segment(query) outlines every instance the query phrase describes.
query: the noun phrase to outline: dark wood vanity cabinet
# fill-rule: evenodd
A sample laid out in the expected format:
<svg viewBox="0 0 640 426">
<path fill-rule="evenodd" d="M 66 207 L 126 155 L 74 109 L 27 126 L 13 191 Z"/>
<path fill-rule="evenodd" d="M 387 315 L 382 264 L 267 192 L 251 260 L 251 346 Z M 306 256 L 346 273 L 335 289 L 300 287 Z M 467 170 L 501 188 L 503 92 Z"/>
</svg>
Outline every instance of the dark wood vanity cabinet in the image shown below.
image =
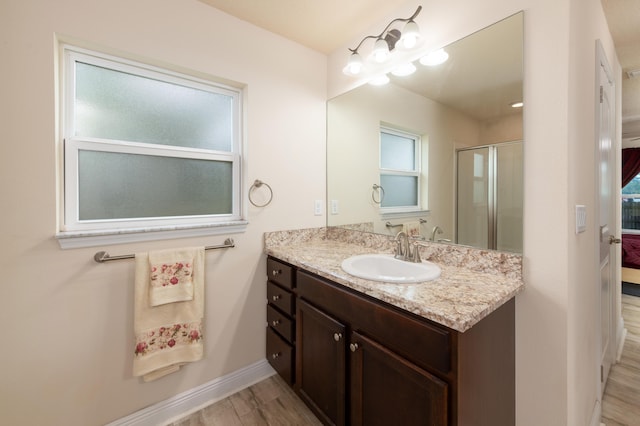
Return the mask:
<svg viewBox="0 0 640 426">
<path fill-rule="evenodd" d="M 515 346 L 514 304 L 511 300 L 467 331 L 461 333 L 405 311 L 295 267 L 295 372 L 294 389 L 325 425 L 435 425 L 512 426 L 515 422 Z"/>
</svg>

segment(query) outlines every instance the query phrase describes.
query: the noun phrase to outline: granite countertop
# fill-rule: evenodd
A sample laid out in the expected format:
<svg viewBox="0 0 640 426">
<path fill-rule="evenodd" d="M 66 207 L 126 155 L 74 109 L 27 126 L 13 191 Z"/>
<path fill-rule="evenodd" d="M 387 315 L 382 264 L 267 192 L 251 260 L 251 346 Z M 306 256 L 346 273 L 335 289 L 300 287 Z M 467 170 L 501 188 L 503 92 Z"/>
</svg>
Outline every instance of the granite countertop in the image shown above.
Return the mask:
<svg viewBox="0 0 640 426">
<path fill-rule="evenodd" d="M 384 283 L 354 277 L 343 271 L 340 266 L 343 260 L 353 255 L 371 253 L 393 253 L 393 243 L 388 236 L 381 239 L 343 238 L 349 233 L 341 232 L 337 237 L 325 231 L 299 232 L 281 232 L 265 234 L 265 253 L 352 289 L 461 332 L 468 330 L 481 320 L 524 289 L 524 284 L 521 278 L 521 256 L 426 242 L 421 247 L 421 258 L 437 264 L 442 270 L 441 277 L 432 281 L 413 284 Z"/>
</svg>

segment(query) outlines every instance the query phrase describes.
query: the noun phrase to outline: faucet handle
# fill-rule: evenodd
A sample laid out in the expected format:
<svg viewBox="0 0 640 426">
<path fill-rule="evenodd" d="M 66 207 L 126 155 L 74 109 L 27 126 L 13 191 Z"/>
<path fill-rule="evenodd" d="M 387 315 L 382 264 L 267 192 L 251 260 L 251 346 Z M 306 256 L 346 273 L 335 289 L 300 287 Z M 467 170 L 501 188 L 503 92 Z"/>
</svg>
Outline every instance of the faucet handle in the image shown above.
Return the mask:
<svg viewBox="0 0 640 426">
<path fill-rule="evenodd" d="M 411 254 L 411 261 L 415 263 L 421 263 L 422 260 L 421 260 L 419 252 L 420 245 L 417 241 L 413 243 L 413 250 Z"/>
</svg>

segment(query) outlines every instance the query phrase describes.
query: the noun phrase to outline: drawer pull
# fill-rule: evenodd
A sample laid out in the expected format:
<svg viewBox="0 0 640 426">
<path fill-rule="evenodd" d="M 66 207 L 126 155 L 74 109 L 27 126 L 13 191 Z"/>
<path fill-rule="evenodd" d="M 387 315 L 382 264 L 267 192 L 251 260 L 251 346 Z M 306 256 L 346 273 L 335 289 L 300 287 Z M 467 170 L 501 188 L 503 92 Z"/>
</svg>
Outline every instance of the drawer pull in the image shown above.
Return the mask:
<svg viewBox="0 0 640 426">
<path fill-rule="evenodd" d="M 277 326 L 281 323 L 280 322 L 279 320 L 273 320 L 272 322 L 272 326 L 276 327 Z"/>
<path fill-rule="evenodd" d="M 280 357 L 280 353 L 273 353 L 272 355 L 272 359 L 276 359 Z"/>
<path fill-rule="evenodd" d="M 279 270 L 274 269 L 273 271 L 272 269 L 272 274 L 274 277 L 282 273 L 282 272 L 283 271 Z"/>
<path fill-rule="evenodd" d="M 272 295 L 272 300 L 275 301 L 279 300 L 281 297 L 281 295 L 274 295 L 273 297 Z"/>
<path fill-rule="evenodd" d="M 340 333 L 334 333 L 333 337 L 336 342 L 339 342 L 342 338 L 342 334 Z"/>
<path fill-rule="evenodd" d="M 351 352 L 356 352 L 359 348 L 358 344 L 356 343 L 352 343 L 351 342 L 350 347 Z"/>
</svg>

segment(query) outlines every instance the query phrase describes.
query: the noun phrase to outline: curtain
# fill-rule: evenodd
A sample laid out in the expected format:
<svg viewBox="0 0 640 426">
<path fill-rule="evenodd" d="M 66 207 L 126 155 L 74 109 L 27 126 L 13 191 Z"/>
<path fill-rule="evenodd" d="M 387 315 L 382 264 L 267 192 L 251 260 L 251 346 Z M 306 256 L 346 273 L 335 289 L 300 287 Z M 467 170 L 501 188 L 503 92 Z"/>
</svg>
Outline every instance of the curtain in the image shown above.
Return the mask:
<svg viewBox="0 0 640 426">
<path fill-rule="evenodd" d="M 622 188 L 624 188 L 634 177 L 640 173 L 640 148 L 627 148 L 622 150 Z"/>
</svg>

